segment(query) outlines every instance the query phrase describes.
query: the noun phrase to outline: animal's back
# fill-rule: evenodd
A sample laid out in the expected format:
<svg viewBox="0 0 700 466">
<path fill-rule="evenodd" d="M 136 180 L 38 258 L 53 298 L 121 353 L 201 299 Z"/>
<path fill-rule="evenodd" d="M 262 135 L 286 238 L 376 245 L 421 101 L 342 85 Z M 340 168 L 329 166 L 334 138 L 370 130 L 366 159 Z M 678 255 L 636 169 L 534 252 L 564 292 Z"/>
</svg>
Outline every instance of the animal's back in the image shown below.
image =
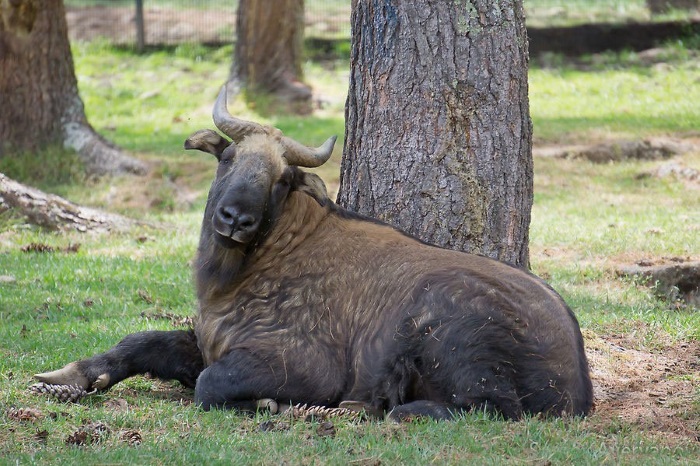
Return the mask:
<svg viewBox="0 0 700 466">
<path fill-rule="evenodd" d="M 390 373 L 408 357 L 415 361 L 419 387 L 395 388 L 405 393 L 387 393 L 382 396 L 410 401 L 410 397 L 423 395 L 458 406 L 505 404 L 498 409 L 517 418 L 521 413 L 587 414 L 592 406 L 592 389 L 581 333 L 575 316 L 560 296 L 539 278 L 525 271 L 488 258 L 444 249 L 425 244 L 386 225 L 369 222 L 358 222 L 354 224 L 340 223 L 345 241 L 343 252 L 331 254 L 338 266 L 330 267 L 355 289 L 358 296 L 351 301 L 363 307 L 347 311 L 367 315 L 364 328 L 381 328 L 386 346 L 398 343 L 395 355 L 388 351 L 383 374 Z M 363 363 L 370 365 L 371 354 L 364 357 Z"/>
</svg>

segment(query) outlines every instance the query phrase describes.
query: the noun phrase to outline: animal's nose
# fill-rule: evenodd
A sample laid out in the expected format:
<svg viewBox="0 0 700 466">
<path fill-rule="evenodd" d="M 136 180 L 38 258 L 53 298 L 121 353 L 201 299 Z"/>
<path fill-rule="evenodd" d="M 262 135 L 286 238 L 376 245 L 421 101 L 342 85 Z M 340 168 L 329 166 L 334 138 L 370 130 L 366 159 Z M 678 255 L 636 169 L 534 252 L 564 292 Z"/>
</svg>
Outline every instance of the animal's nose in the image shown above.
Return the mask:
<svg viewBox="0 0 700 466">
<path fill-rule="evenodd" d="M 233 234 L 235 231 L 244 231 L 254 227 L 256 222 L 255 219 L 252 215 L 244 213 L 240 213 L 236 207 L 230 206 L 221 206 L 217 212 L 217 218 L 221 223 L 230 227 Z"/>
</svg>

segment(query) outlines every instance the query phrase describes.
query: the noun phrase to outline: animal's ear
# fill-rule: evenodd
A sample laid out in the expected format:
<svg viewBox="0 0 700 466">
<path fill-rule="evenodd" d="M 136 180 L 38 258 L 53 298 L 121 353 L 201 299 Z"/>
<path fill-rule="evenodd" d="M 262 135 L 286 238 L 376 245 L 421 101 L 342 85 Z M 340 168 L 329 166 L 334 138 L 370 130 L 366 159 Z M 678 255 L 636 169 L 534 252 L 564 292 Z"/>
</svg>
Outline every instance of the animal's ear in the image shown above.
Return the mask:
<svg viewBox="0 0 700 466">
<path fill-rule="evenodd" d="M 308 194 L 318 202 L 323 205 L 329 198 L 328 192 L 325 184 L 319 176 L 313 173 L 305 172 L 301 170 L 297 170 L 297 175 L 295 181 L 295 189 Z"/>
<path fill-rule="evenodd" d="M 213 130 L 207 129 L 199 130 L 194 133 L 185 141 L 184 146 L 185 150 L 195 149 L 215 155 L 220 160 L 222 153 L 232 142 L 223 137 Z"/>
</svg>

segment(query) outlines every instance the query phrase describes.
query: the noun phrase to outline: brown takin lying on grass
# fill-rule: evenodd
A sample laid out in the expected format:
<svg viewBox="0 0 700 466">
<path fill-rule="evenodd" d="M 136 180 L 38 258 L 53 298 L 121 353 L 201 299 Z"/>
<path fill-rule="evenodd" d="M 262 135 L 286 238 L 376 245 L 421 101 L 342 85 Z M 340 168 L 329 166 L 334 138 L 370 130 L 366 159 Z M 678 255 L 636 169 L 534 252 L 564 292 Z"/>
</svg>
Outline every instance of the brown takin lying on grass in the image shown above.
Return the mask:
<svg viewBox="0 0 700 466">
<path fill-rule="evenodd" d="M 204 408 L 254 409 L 264 399 L 331 407 L 350 407 L 397 419 L 419 415 L 445 420 L 461 410 L 486 409 L 516 420 L 524 414 L 587 415 L 593 406 L 592 388 L 581 333 L 576 318 L 559 295 L 540 279 L 523 270 L 487 258 L 433 247 L 381 222 L 346 211 L 329 200 L 321 179 L 298 168 L 321 166 L 331 155 L 335 137 L 313 150 L 283 136 L 279 130 L 236 119 L 227 112 L 225 87 L 214 105 L 214 122 L 234 143 L 207 129 L 194 134 L 184 145 L 213 153 L 219 162 L 206 207 L 194 269 L 199 307 L 194 331 L 148 331 L 129 335 L 109 351 L 36 377 L 45 383 L 77 385 L 85 389 L 106 389 L 128 377 L 146 372 L 163 379 L 175 379 L 195 390 L 195 401 Z"/>
</svg>

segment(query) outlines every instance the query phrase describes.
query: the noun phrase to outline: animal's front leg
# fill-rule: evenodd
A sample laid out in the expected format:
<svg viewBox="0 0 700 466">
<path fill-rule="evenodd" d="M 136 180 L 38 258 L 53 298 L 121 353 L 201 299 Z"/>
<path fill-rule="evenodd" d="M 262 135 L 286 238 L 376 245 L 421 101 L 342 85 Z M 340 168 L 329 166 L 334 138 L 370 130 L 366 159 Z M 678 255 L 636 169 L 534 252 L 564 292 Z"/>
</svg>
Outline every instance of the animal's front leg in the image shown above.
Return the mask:
<svg viewBox="0 0 700 466">
<path fill-rule="evenodd" d="M 149 331 L 130 334 L 108 351 L 84 360 L 73 362 L 58 370 L 35 375 L 39 381 L 51 384 L 70 385 L 77 385 L 87 390 L 94 389 L 104 390 L 121 381 L 134 375 L 147 373 L 165 380 L 177 380 L 187 387 L 193 388 L 198 376 L 204 368 L 203 358 L 197 344 L 194 331 Z"/>
<path fill-rule="evenodd" d="M 281 362 L 264 358 L 244 349 L 234 349 L 202 371 L 197 381 L 195 392 L 195 402 L 205 409 L 220 408 L 248 410 L 260 406 L 261 402 L 271 399 L 284 403 L 317 403 L 318 387 L 311 386 L 296 376 Z"/>
</svg>

